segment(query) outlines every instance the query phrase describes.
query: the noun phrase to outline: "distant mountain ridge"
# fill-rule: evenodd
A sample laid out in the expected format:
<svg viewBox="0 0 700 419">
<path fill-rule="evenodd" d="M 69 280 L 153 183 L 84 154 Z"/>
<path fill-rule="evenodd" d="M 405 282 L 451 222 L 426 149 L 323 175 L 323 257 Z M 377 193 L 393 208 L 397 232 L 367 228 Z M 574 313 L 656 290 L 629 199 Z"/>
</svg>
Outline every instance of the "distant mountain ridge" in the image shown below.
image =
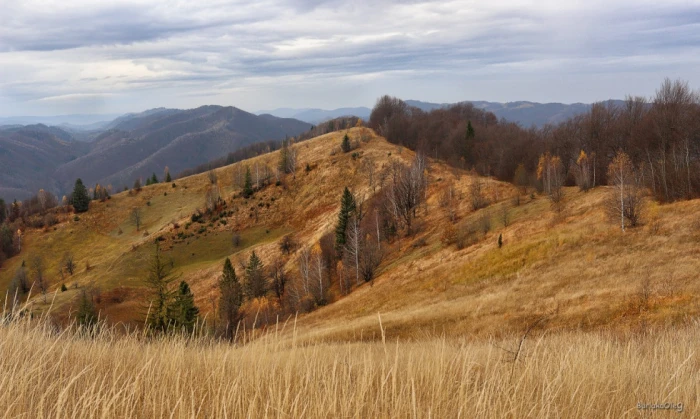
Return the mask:
<svg viewBox="0 0 700 419">
<path fill-rule="evenodd" d="M 557 103 L 541 103 L 526 101 L 509 102 L 505 103 L 484 101 L 464 101 L 459 103 L 471 103 L 476 107 L 494 113 L 499 119 L 503 118 L 511 122 L 515 122 L 524 127 L 536 126 L 541 127 L 547 124 L 556 124 L 574 116 L 588 112 L 592 104 L 578 103 L 569 104 Z M 314 124 L 318 124 L 333 118 L 352 115 L 366 120 L 370 117 L 371 109 L 367 107 L 356 107 L 354 108 L 342 108 L 330 110 L 303 108 L 296 109 L 292 108 L 281 108 L 265 111 L 259 111 L 258 114 L 265 113 L 280 117 L 291 117 Z M 457 103 L 437 103 L 414 100 L 405 100 L 407 104 L 425 111 L 448 107 Z M 616 104 L 621 105 L 624 101 L 618 100 L 611 100 Z"/>
<path fill-rule="evenodd" d="M 185 110 L 159 108 L 136 114 L 123 115 L 106 124 L 105 129 L 79 135 L 66 129 L 39 125 L 0 127 L 0 197 L 7 199 L 23 199 L 43 188 L 59 195 L 69 192 L 75 179 L 79 177 L 89 186 L 99 183 L 103 185 L 112 185 L 114 190 L 133 185 L 135 179 L 148 177 L 155 172 L 160 179 L 167 165 L 173 175 L 187 169 L 215 159 L 254 143 L 269 140 L 281 140 L 288 136 L 296 136 L 311 129 L 311 124 L 290 118 L 280 118 L 269 115 L 257 116 L 234 107 L 203 106 L 195 109 Z"/>
<path fill-rule="evenodd" d="M 110 121 L 120 116 L 120 114 L 67 114 L 69 115 L 46 116 L 26 116 L 0 117 L 0 128 L 10 125 L 32 125 L 41 124 L 49 126 L 54 126 L 65 127 L 69 129 L 85 130 L 98 129 L 102 127 Z"/>
<path fill-rule="evenodd" d="M 272 110 L 259 111 L 255 114 L 262 115 L 266 114 L 278 117 L 293 118 L 316 125 L 317 124 L 333 119 L 346 116 L 356 116 L 363 119 L 368 119 L 372 109 L 365 107 L 345 107 L 331 110 L 327 110 L 314 108 L 302 108 L 298 109 L 290 108 L 280 108 Z"/>
</svg>

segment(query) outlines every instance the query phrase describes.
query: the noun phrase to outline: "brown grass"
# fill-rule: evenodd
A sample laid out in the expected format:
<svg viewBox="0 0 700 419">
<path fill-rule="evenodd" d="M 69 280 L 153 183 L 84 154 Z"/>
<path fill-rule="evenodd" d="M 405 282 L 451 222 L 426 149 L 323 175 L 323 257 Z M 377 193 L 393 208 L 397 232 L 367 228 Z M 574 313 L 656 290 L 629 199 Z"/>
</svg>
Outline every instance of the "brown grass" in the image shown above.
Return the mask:
<svg viewBox="0 0 700 419">
<path fill-rule="evenodd" d="M 331 417 L 381 418 L 386 417 L 445 417 L 484 418 L 637 417 L 646 413 L 677 414 L 669 411 L 639 411 L 637 403 L 682 403 L 685 417 L 697 416 L 700 358 L 696 350 L 700 327 L 696 324 L 676 329 L 661 329 L 639 334 L 626 334 L 570 332 L 552 335 L 536 331 L 524 343 L 519 361 L 513 364 L 510 351 L 517 347 L 518 335 L 489 342 L 427 337 L 410 341 L 384 340 L 350 343 L 315 342 L 301 345 L 296 339 L 293 323 L 240 347 L 201 339 L 167 337 L 150 339 L 139 333 L 120 334 L 116 329 L 105 329 L 92 338 L 72 330 L 58 332 L 46 322 L 19 321 L 0 326 L 0 417 L 62 418 L 125 417 L 161 418 L 276 417 L 326 418 Z M 381 323 L 377 322 L 373 330 L 382 337 Z"/>
</svg>

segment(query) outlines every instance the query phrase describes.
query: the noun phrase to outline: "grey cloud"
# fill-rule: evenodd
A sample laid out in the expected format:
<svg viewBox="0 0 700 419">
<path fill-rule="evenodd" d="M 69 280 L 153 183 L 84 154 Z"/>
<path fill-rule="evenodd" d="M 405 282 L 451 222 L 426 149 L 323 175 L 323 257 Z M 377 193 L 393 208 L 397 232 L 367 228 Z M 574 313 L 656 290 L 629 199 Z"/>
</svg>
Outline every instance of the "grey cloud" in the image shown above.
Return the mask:
<svg viewBox="0 0 700 419">
<path fill-rule="evenodd" d="M 187 98 L 223 99 L 225 95 L 252 89 L 263 93 L 254 96 L 234 95 L 240 106 L 263 102 L 272 107 L 294 105 L 335 107 L 370 103 L 344 103 L 336 96 L 354 82 L 355 89 L 372 89 L 362 96 L 380 96 L 387 85 L 405 97 L 424 91 L 455 92 L 451 86 L 469 80 L 498 80 L 515 95 L 512 85 L 546 89 L 531 94 L 561 96 L 561 90 L 545 83 L 552 77 L 571 83 L 570 101 L 586 101 L 580 96 L 583 83 L 594 92 L 596 77 L 624 77 L 630 81 L 629 73 L 658 77 L 627 93 L 646 94 L 659 83 L 662 71 L 693 75 L 700 67 L 700 6 L 692 4 L 596 1 L 583 5 L 552 6 L 542 1 L 527 6 L 461 1 L 446 2 L 338 1 L 300 0 L 295 1 L 170 3 L 162 0 L 106 6 L 67 3 L 66 8 L 33 13 L 30 0 L 8 6 L 8 14 L 0 18 L 0 103 L 16 103 L 0 109 L 0 114 L 19 108 L 23 114 L 39 108 L 34 103 L 43 97 L 106 97 L 104 106 L 110 106 L 109 93 L 118 93 L 120 100 L 113 105 L 141 108 L 145 91 L 154 92 L 147 100 L 169 104 L 169 98 L 180 98 L 187 107 Z M 480 99 L 495 99 L 509 93 L 485 84 L 473 87 Z M 277 103 L 290 97 L 295 88 L 299 96 L 316 98 L 314 104 Z M 610 91 L 611 98 L 628 92 Z M 362 82 L 379 77 L 385 82 Z M 343 80 L 343 87 L 328 81 Z M 535 98 L 512 96 L 510 100 Z"/>
</svg>

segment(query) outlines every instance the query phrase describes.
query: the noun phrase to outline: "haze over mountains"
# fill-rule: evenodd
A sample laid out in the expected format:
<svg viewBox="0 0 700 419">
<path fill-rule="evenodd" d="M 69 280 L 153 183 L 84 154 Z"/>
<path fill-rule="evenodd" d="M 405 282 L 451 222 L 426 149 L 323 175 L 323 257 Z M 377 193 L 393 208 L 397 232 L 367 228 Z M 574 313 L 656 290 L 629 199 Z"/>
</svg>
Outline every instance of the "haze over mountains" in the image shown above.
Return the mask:
<svg viewBox="0 0 700 419">
<path fill-rule="evenodd" d="M 76 133 L 66 129 L 39 124 L 33 125 L 0 127 L 0 196 L 7 200 L 28 198 L 42 188 L 61 196 L 71 190 L 73 182 L 79 177 L 88 185 L 112 185 L 114 191 L 130 185 L 138 178 L 144 178 L 154 173 L 161 177 L 167 165 L 173 175 L 183 170 L 209 161 L 248 145 L 265 140 L 279 140 L 306 132 L 312 125 L 296 120 L 264 115 L 258 116 L 233 107 L 205 106 L 196 109 L 184 110 L 160 108 L 137 114 L 124 115 L 107 124 L 103 130 L 86 133 Z"/>
<path fill-rule="evenodd" d="M 579 103 L 568 104 L 558 103 L 541 103 L 525 101 L 520 101 L 503 103 L 484 101 L 464 101 L 472 104 L 478 108 L 493 112 L 499 119 L 504 118 L 509 121 L 518 123 L 525 128 L 533 125 L 540 127 L 546 124 L 556 124 L 576 115 L 587 112 L 591 108 L 591 104 Z M 280 108 L 272 110 L 259 111 L 258 114 L 269 114 L 280 117 L 296 119 L 314 124 L 320 123 L 337 117 L 351 115 L 367 120 L 372 110 L 367 107 L 355 107 L 353 108 L 341 108 L 330 110 L 307 108 Z M 441 108 L 448 107 L 453 103 L 437 103 L 414 100 L 406 100 L 407 104 L 425 111 Z M 612 100 L 616 103 L 623 102 L 618 100 Z"/>
</svg>

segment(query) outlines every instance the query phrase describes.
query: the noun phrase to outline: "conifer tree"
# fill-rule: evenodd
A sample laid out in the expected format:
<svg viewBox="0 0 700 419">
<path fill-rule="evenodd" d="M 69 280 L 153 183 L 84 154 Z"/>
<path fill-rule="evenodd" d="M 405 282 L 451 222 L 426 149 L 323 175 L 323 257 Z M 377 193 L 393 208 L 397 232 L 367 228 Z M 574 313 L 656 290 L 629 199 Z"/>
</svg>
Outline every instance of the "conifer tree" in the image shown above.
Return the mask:
<svg viewBox="0 0 700 419">
<path fill-rule="evenodd" d="M 474 157 L 473 153 L 474 147 L 475 131 L 470 121 L 468 121 L 466 133 L 465 132 L 464 157 L 465 161 L 468 165 L 472 165 L 474 162 Z"/>
<path fill-rule="evenodd" d="M 341 150 L 345 153 L 349 152 L 352 148 L 349 137 L 346 133 L 341 144 Z"/>
<path fill-rule="evenodd" d="M 288 140 L 286 139 L 282 142 L 282 146 L 280 150 L 279 160 L 278 164 L 278 168 L 280 173 L 289 173 L 289 157 Z"/>
<path fill-rule="evenodd" d="M 80 213 L 88 211 L 90 199 L 89 200 L 88 192 L 80 178 L 78 178 L 75 183 L 72 198 L 72 204 L 76 213 Z"/>
<path fill-rule="evenodd" d="M 185 281 L 181 281 L 179 285 L 178 290 L 175 295 L 173 303 L 169 306 L 169 315 L 168 315 L 170 323 L 177 331 L 184 331 L 188 333 L 192 332 L 196 323 L 199 311 L 194 302 L 194 297 L 189 286 Z"/>
<path fill-rule="evenodd" d="M 347 237 L 346 237 L 348 222 L 351 215 L 356 209 L 356 205 L 354 197 L 347 187 L 345 187 L 341 200 L 341 206 L 335 231 L 336 235 L 336 250 L 341 251 L 346 242 Z"/>
<path fill-rule="evenodd" d="M 268 286 L 266 278 L 264 274 L 264 266 L 261 260 L 254 251 L 253 251 L 246 266 L 245 271 L 246 278 L 245 287 L 245 292 L 250 299 L 260 298 L 266 295 L 268 290 Z"/>
<path fill-rule="evenodd" d="M 165 182 L 168 183 L 172 181 L 171 175 L 169 170 L 166 166 L 165 175 Z"/>
<path fill-rule="evenodd" d="M 148 327 L 157 331 L 166 331 L 169 323 L 168 308 L 173 293 L 169 290 L 169 285 L 172 280 L 168 266 L 162 256 L 158 245 L 156 244 L 155 252 L 150 263 L 146 285 L 149 289 L 150 293 L 150 304 L 148 311 L 147 323 Z"/>
<path fill-rule="evenodd" d="M 78 325 L 82 326 L 89 327 L 97 323 L 98 319 L 92 300 L 92 298 L 88 296 L 86 291 L 83 291 L 80 299 L 76 318 Z"/>
<path fill-rule="evenodd" d="M 151 184 L 155 184 L 159 183 L 159 182 L 155 173 L 152 173 L 151 182 Z"/>
<path fill-rule="evenodd" d="M 243 291 L 241 285 L 229 258 L 224 261 L 222 276 L 219 282 L 220 295 L 218 311 L 219 319 L 222 322 L 224 333 L 227 338 L 232 339 L 238 323 L 241 319 L 240 308 L 243 302 Z"/>
<path fill-rule="evenodd" d="M 247 198 L 253 195 L 252 180 L 251 172 L 250 171 L 250 167 L 247 167 L 246 170 L 244 184 L 243 191 L 243 195 L 246 199 Z"/>
</svg>

